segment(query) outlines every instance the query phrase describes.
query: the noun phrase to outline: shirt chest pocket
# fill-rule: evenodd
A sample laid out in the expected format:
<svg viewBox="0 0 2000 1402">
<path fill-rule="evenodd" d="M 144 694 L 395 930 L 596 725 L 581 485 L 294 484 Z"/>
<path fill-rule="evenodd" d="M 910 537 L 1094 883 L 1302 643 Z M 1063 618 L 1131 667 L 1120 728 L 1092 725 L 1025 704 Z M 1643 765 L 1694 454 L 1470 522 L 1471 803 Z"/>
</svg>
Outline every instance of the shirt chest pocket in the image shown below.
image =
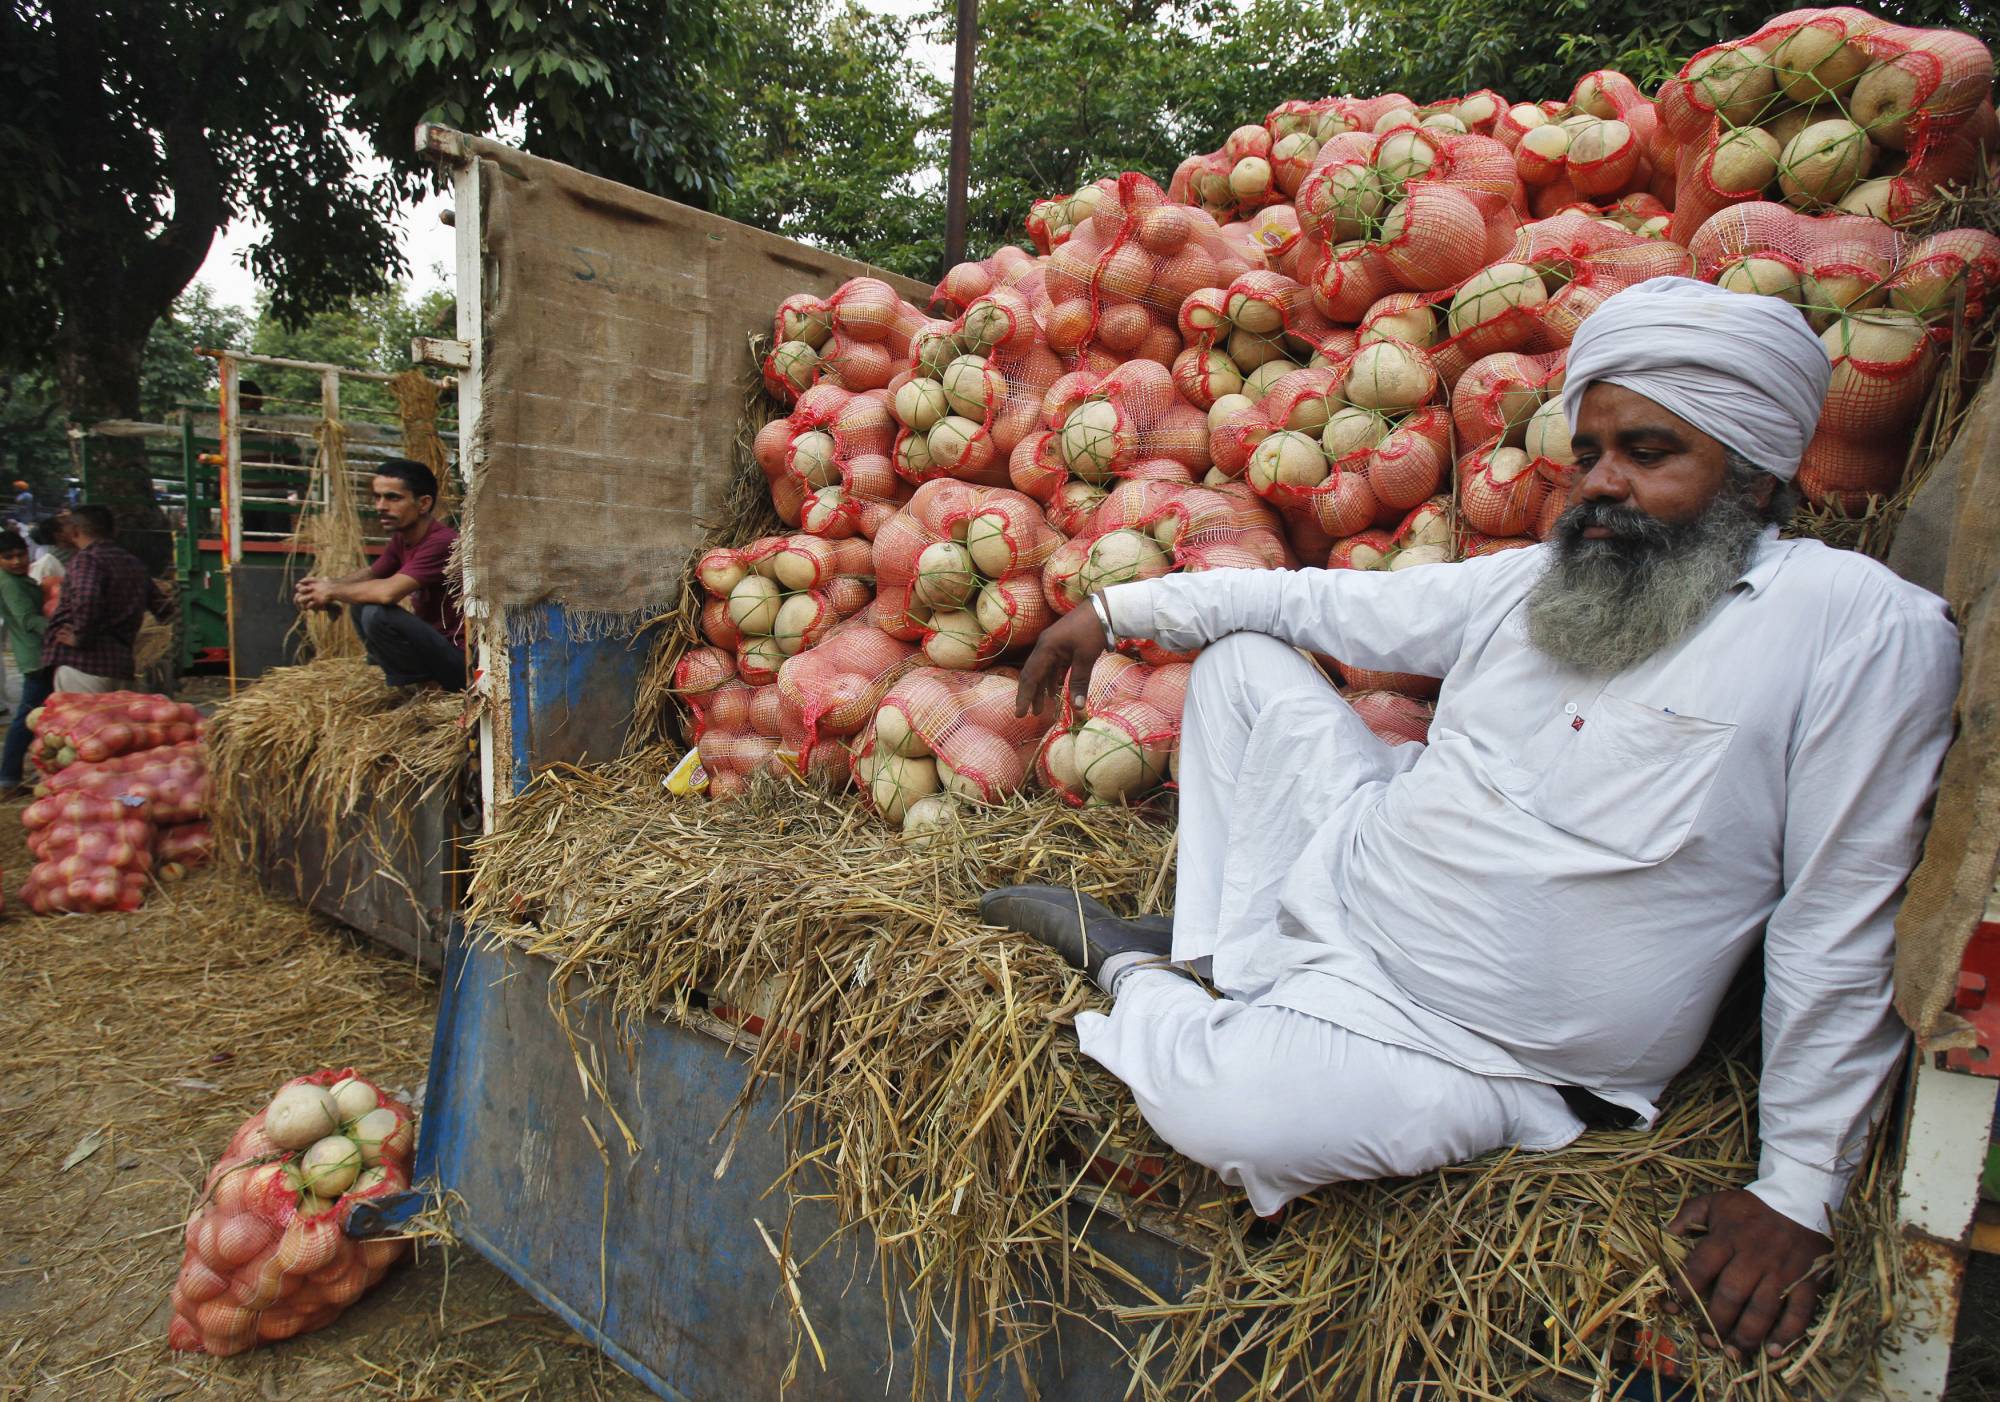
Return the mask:
<svg viewBox="0 0 2000 1402">
<path fill-rule="evenodd" d="M 1716 779 L 1736 729 L 1735 725 L 1674 714 L 1605 694 L 1590 708 L 1582 728 L 1572 732 L 1549 765 L 1527 786 L 1519 801 L 1526 811 L 1547 824 L 1632 861 L 1649 866 L 1670 858 L 1684 843 Z"/>
</svg>

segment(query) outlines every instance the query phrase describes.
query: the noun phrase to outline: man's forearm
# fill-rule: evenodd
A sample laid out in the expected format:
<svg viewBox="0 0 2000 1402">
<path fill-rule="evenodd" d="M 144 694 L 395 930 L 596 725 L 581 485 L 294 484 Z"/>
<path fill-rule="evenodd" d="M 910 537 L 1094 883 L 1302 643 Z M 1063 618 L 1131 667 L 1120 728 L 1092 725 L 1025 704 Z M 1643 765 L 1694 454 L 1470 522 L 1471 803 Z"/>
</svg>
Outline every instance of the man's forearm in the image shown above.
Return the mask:
<svg viewBox="0 0 2000 1402">
<path fill-rule="evenodd" d="M 378 579 L 365 573 L 360 578 L 329 581 L 327 592 L 330 601 L 355 606 L 370 604 L 392 605 L 399 602 L 408 591 L 394 583 L 400 576 L 392 576 L 387 579 Z"/>
</svg>

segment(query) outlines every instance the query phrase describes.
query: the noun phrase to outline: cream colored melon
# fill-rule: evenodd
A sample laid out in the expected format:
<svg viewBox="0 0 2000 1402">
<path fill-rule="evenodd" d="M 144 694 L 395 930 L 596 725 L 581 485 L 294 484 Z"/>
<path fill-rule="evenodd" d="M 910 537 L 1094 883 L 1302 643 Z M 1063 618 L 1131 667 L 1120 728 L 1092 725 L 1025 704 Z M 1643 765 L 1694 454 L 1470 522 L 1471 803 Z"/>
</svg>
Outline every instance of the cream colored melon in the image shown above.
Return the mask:
<svg viewBox="0 0 2000 1402">
<path fill-rule="evenodd" d="M 1111 803 L 1136 796 L 1160 782 L 1165 771 L 1168 747 L 1164 745 L 1153 747 L 1142 746 L 1121 728 L 1103 719 L 1092 717 L 1077 730 L 1072 755 L 1084 789 L 1092 797 Z"/>
<path fill-rule="evenodd" d="M 1245 328 L 1239 328 L 1232 332 L 1225 345 L 1229 359 L 1244 372 L 1251 372 L 1275 361 L 1289 361 L 1281 337 L 1260 335 Z"/>
<path fill-rule="evenodd" d="M 1798 102 L 1816 102 L 1831 98 L 1841 98 L 1852 88 L 1872 61 L 1866 51 L 1849 39 L 1844 21 L 1801 25 L 1777 44 L 1771 53 L 1771 64 L 1777 84 L 1787 96 Z"/>
<path fill-rule="evenodd" d="M 967 522 L 964 545 L 974 569 L 988 579 L 998 579 L 1013 571 L 1017 563 L 1017 553 L 1012 538 L 1013 529 L 1010 518 L 1002 512 L 988 511 L 974 516 Z"/>
<path fill-rule="evenodd" d="M 1429 401 L 1438 385 L 1435 372 L 1422 353 L 1394 341 L 1379 341 L 1360 348 L 1350 362 L 1341 390 L 1349 404 L 1390 414 L 1404 413 Z"/>
<path fill-rule="evenodd" d="M 1378 174 L 1372 166 L 1355 163 L 1334 168 L 1325 180 L 1324 195 L 1331 228 L 1336 241 L 1357 239 L 1369 233 L 1387 201 Z"/>
<path fill-rule="evenodd" d="M 939 464 L 956 471 L 979 467 L 992 455 L 991 439 L 980 421 L 954 414 L 940 419 L 927 436 L 932 458 Z"/>
<path fill-rule="evenodd" d="M 1527 131 L 1549 124 L 1550 119 L 1547 113 L 1536 103 L 1518 103 L 1508 108 L 1508 117 L 1516 125 Z"/>
<path fill-rule="evenodd" d="M 819 353 L 811 345 L 801 341 L 787 341 L 779 344 L 770 354 L 769 365 L 773 373 L 801 392 L 811 387 L 815 381 L 820 363 Z"/>
<path fill-rule="evenodd" d="M 751 573 L 750 566 L 732 551 L 718 549 L 707 552 L 697 564 L 697 578 L 709 593 L 719 598 L 727 598 L 736 585 Z"/>
<path fill-rule="evenodd" d="M 1081 771 L 1077 767 L 1074 733 L 1063 732 L 1055 735 L 1049 742 L 1045 757 L 1050 776 L 1056 784 L 1073 795 L 1080 796 L 1085 792 Z"/>
<path fill-rule="evenodd" d="M 1804 278 L 1800 272 L 1782 260 L 1766 257 L 1749 256 L 1737 260 L 1723 269 L 1716 280 L 1718 286 L 1733 292 L 1779 297 L 1796 305 L 1802 301 L 1804 293 Z"/>
<path fill-rule="evenodd" d="M 1776 92 L 1776 77 L 1763 50 L 1751 43 L 1743 42 L 1701 55 L 1688 66 L 1687 78 L 1700 97 L 1729 126 L 1745 126 L 1758 119 Z"/>
<path fill-rule="evenodd" d="M 1538 183 L 1545 183 L 1553 178 L 1567 158 L 1571 141 L 1570 130 L 1554 123 L 1531 129 L 1522 136 L 1517 149 L 1540 159 L 1547 166 L 1538 168 L 1525 164 L 1521 167 L 1522 177 Z"/>
<path fill-rule="evenodd" d="M 1298 368 L 1291 361 L 1279 358 L 1259 366 L 1246 377 L 1244 383 L 1244 394 L 1254 401 L 1261 401 L 1277 381 Z"/>
<path fill-rule="evenodd" d="M 1574 463 L 1574 451 L 1571 444 L 1571 434 L 1560 398 L 1552 398 L 1529 420 L 1524 437 L 1524 449 L 1531 458 L 1547 460 L 1560 466 L 1568 466 Z"/>
<path fill-rule="evenodd" d="M 771 635 L 777 643 L 780 651 L 787 656 L 795 655 L 805 647 L 808 633 L 823 620 L 824 604 L 814 593 L 802 592 L 791 595 L 784 600 L 775 617 Z"/>
<path fill-rule="evenodd" d="M 1762 192 L 1777 174 L 1782 149 L 1777 139 L 1765 130 L 1755 127 L 1741 127 L 1725 132 L 1718 141 L 1710 162 L 1710 183 L 1724 194 L 1748 196 Z"/>
<path fill-rule="evenodd" d="M 1803 130 L 1784 147 L 1779 160 L 1779 185 L 1790 202 L 1807 208 L 1836 203 L 1861 179 L 1867 176 L 1874 149 L 1863 130 L 1851 120 L 1837 118 L 1814 123 Z"/>
<path fill-rule="evenodd" d="M 1229 192 L 1239 201 L 1256 200 L 1268 194 L 1272 189 L 1273 173 L 1269 160 L 1258 156 L 1245 156 L 1233 165 L 1228 175 Z"/>
<path fill-rule="evenodd" d="M 939 791 L 940 781 L 935 762 L 929 758 L 905 758 L 886 756 L 878 759 L 869 782 L 870 801 L 880 816 L 889 823 L 899 825 L 903 822 L 910 805 Z"/>
<path fill-rule="evenodd" d="M 838 482 L 837 445 L 832 435 L 824 430 L 813 430 L 796 435 L 790 446 L 790 467 L 794 474 L 810 488 L 816 489 Z"/>
<path fill-rule="evenodd" d="M 922 650 L 934 665 L 953 670 L 972 670 L 981 664 L 980 645 L 986 635 L 973 612 L 962 608 L 934 612 L 930 621 L 931 632 L 926 635 Z"/>
<path fill-rule="evenodd" d="M 1364 315 L 1360 324 L 1359 343 L 1364 344 L 1383 339 L 1397 340 L 1419 347 L 1430 347 L 1437 339 L 1439 318 L 1433 307 L 1409 293 L 1394 293 L 1376 302 Z"/>
<path fill-rule="evenodd" d="M 1871 217 L 1886 222 L 1891 221 L 1896 182 L 1895 177 L 1881 177 L 1861 181 L 1852 187 L 1839 202 L 1838 207 L 1842 213 Z"/>
<path fill-rule="evenodd" d="M 1004 403 L 1007 391 L 1005 379 L 982 355 L 960 355 L 949 364 L 940 383 L 953 412 L 975 421 L 984 422 L 991 411 Z"/>
<path fill-rule="evenodd" d="M 774 628 L 783 593 L 775 581 L 758 574 L 750 574 L 739 581 L 728 596 L 727 615 L 740 632 L 746 636 L 768 636 Z"/>
<path fill-rule="evenodd" d="M 1520 448 L 1503 446 L 1488 451 L 1486 475 L 1492 482 L 1503 485 L 1517 479 L 1530 469 L 1532 461 L 1529 453 Z"/>
<path fill-rule="evenodd" d="M 929 794 L 906 803 L 901 821 L 902 831 L 907 835 L 928 834 L 952 827 L 957 823 L 958 807 L 951 797 L 943 794 Z"/>
<path fill-rule="evenodd" d="M 1323 455 L 1331 463 L 1377 447 L 1389 431 L 1389 423 L 1382 415 L 1370 410 L 1349 406 L 1338 410 L 1330 416 L 1322 431 L 1321 440 Z"/>
<path fill-rule="evenodd" d="M 974 561 L 966 546 L 950 540 L 941 540 L 928 545 L 919 553 L 911 592 L 919 602 L 933 609 L 954 609 L 962 607 L 977 585 Z"/>
<path fill-rule="evenodd" d="M 333 1134 L 341 1121 L 339 1106 L 330 1092 L 323 1087 L 303 1083 L 286 1087 L 276 1094 L 265 1112 L 263 1131 L 279 1148 L 289 1150 L 303 1149 Z"/>
<path fill-rule="evenodd" d="M 1284 323 L 1282 309 L 1271 301 L 1251 296 L 1243 291 L 1229 295 L 1226 304 L 1226 317 L 1238 328 L 1260 335 L 1269 336 L 1282 330 Z"/>
<path fill-rule="evenodd" d="M 1469 130 L 1465 122 L 1454 114 L 1439 112 L 1426 115 L 1419 124 L 1423 128 L 1463 134 Z"/>
<path fill-rule="evenodd" d="M 1211 433 L 1217 430 L 1233 416 L 1255 408 L 1257 403 L 1249 395 L 1239 392 L 1219 396 L 1207 413 L 1207 422 Z"/>
<path fill-rule="evenodd" d="M 875 712 L 875 737 L 877 754 L 895 756 L 899 758 L 919 758 L 931 754 L 929 745 L 911 723 L 905 710 L 899 705 L 885 705 Z"/>
<path fill-rule="evenodd" d="M 1281 430 L 1265 438 L 1250 455 L 1247 471 L 1248 481 L 1260 495 L 1268 493 L 1276 487 L 1309 488 L 1323 483 L 1328 476 L 1329 465 L 1319 442 L 1304 432 Z"/>
<path fill-rule="evenodd" d="M 1111 477 L 1129 449 L 1130 437 L 1117 406 L 1105 400 L 1090 400 L 1078 406 L 1068 415 L 1058 436 L 1058 450 L 1071 473 L 1087 481 L 1102 482 Z"/>
<path fill-rule="evenodd" d="M 1106 533 L 1091 545 L 1079 575 L 1082 591 L 1087 595 L 1123 583 L 1158 577 L 1171 571 L 1173 561 L 1152 537 L 1137 529 L 1121 528 Z"/>
<path fill-rule="evenodd" d="M 1498 319 L 1514 308 L 1539 305 L 1548 299 L 1540 272 L 1530 264 L 1500 261 L 1485 268 L 1466 281 L 1452 299 L 1447 321 L 1450 334 L 1455 336 Z"/>
</svg>

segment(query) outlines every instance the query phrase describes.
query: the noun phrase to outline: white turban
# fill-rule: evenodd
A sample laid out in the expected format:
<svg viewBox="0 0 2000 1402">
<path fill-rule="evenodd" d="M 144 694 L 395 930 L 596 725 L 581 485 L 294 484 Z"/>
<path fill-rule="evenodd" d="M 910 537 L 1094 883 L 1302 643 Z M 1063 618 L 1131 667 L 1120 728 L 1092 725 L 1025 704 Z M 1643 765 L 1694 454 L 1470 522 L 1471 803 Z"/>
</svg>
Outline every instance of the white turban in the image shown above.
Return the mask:
<svg viewBox="0 0 2000 1402">
<path fill-rule="evenodd" d="M 1832 371 L 1827 353 L 1798 308 L 1776 297 L 1737 293 L 1687 278 L 1661 276 L 1616 293 L 1580 324 L 1568 355 L 1562 403 L 1568 423 L 1574 431 L 1584 392 L 1592 383 L 1612 383 L 1647 398 L 1777 477 L 1792 479 L 1817 425 Z"/>
</svg>

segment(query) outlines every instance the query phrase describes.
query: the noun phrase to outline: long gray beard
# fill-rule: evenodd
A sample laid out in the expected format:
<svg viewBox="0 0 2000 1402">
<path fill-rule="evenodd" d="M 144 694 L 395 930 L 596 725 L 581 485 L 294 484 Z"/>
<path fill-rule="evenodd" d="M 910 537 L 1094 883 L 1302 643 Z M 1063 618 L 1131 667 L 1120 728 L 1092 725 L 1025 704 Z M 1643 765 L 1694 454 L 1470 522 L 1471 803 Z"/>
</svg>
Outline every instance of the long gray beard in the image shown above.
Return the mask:
<svg viewBox="0 0 2000 1402">
<path fill-rule="evenodd" d="M 1698 626 L 1747 566 L 1766 521 L 1744 494 L 1725 488 L 1698 519 L 1669 525 L 1636 508 L 1603 502 L 1581 502 L 1560 516 L 1552 539 L 1553 559 L 1527 597 L 1528 638 L 1543 653 L 1574 670 L 1605 674 L 1622 673 L 1686 636 Z M 1613 531 L 1607 539 L 1584 539 L 1582 532 L 1593 525 Z"/>
</svg>

